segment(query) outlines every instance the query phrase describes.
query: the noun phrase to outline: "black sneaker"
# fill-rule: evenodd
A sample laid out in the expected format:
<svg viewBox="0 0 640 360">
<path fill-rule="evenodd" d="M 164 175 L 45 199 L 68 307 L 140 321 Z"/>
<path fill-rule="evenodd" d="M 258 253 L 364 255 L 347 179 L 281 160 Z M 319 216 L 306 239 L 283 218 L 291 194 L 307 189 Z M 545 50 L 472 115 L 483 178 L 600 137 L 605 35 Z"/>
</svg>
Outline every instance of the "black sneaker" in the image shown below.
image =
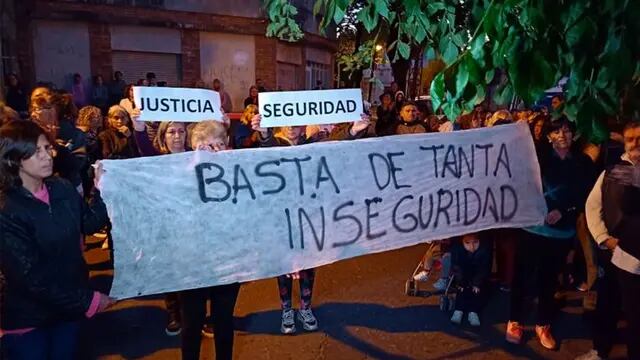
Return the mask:
<svg viewBox="0 0 640 360">
<path fill-rule="evenodd" d="M 214 337 L 214 330 L 212 325 L 210 324 L 205 324 L 203 327 L 202 332 L 203 337 L 212 338 Z"/>
<path fill-rule="evenodd" d="M 181 325 L 178 321 L 174 320 L 170 320 L 165 329 L 165 333 L 169 336 L 176 336 L 180 334 L 181 332 Z"/>
</svg>

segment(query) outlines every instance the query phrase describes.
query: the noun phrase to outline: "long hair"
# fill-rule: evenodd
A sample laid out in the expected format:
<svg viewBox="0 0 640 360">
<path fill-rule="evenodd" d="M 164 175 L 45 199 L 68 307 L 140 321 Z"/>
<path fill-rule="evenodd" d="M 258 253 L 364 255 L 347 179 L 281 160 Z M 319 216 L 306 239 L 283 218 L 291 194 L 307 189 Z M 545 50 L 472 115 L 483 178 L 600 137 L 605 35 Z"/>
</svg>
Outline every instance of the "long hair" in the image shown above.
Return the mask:
<svg viewBox="0 0 640 360">
<path fill-rule="evenodd" d="M 22 182 L 19 176 L 19 171 L 22 161 L 30 158 L 36 153 L 38 140 L 41 135 L 46 136 L 44 130 L 34 123 L 29 121 L 13 121 L 0 127 L 0 206 L 7 191 L 13 188 L 21 186 Z"/>
<path fill-rule="evenodd" d="M 123 95 L 123 99 L 129 99 L 133 104 L 133 98 L 130 98 L 129 95 L 131 88 L 134 87 L 134 84 L 129 84 L 125 87 Z M 134 107 L 135 109 L 135 105 L 134 103 Z"/>
<path fill-rule="evenodd" d="M 166 143 L 166 134 L 168 129 L 170 125 L 175 124 L 183 124 L 185 131 L 185 151 L 187 144 L 187 135 L 186 137 L 187 128 L 184 123 L 167 121 L 168 122 L 161 122 L 158 128 L 156 136 L 153 144 L 158 151 L 162 154 L 169 154 L 171 153 Z"/>
<path fill-rule="evenodd" d="M 253 104 L 249 104 L 245 109 L 240 119 L 241 123 L 245 125 L 250 125 L 251 119 L 253 115 L 258 113 L 258 108 L 257 106 Z"/>
<path fill-rule="evenodd" d="M 53 92 L 49 88 L 42 86 L 35 88 L 32 92 L 30 96 L 29 112 L 31 113 L 38 109 L 45 108 L 49 108 L 53 106 L 54 96 Z"/>
</svg>

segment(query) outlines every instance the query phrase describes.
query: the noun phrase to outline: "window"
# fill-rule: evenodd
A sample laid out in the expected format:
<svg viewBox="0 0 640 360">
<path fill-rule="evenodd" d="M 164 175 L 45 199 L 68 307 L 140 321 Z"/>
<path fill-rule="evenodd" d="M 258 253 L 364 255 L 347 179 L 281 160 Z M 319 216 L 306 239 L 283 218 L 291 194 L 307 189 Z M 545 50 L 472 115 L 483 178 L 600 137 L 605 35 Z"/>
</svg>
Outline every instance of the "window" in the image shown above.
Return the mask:
<svg viewBox="0 0 640 360">
<path fill-rule="evenodd" d="M 333 88 L 332 83 L 330 67 L 329 65 L 314 62 L 310 61 L 307 61 L 306 70 L 306 89 L 315 89 L 318 81 L 322 81 L 322 88 Z"/>
</svg>

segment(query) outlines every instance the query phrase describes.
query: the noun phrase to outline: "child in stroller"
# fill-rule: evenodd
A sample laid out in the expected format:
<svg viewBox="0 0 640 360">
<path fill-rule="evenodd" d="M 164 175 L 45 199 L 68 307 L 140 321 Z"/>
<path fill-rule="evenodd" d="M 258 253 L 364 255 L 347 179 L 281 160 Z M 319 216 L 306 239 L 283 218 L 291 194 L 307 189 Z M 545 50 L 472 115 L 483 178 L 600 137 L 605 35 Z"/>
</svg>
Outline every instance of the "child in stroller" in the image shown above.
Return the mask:
<svg viewBox="0 0 640 360">
<path fill-rule="evenodd" d="M 486 290 L 485 285 L 491 272 L 491 248 L 486 241 L 481 240 L 482 233 L 473 233 L 462 236 L 459 242 L 457 241 L 453 244 L 451 252 L 452 262 L 452 271 L 457 292 L 455 304 L 455 310 L 450 320 L 456 324 L 461 324 L 465 312 L 467 312 L 468 322 L 473 326 L 480 326 L 479 313 L 481 309 L 481 296 Z"/>
</svg>

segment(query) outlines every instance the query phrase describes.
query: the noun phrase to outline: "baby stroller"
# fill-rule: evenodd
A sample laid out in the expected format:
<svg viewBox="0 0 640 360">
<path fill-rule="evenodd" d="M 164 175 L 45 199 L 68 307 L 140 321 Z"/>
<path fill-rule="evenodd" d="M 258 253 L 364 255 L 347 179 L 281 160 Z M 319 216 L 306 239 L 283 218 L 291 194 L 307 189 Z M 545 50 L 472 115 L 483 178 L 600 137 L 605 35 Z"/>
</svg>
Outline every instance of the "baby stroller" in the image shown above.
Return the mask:
<svg viewBox="0 0 640 360">
<path fill-rule="evenodd" d="M 422 271 L 423 271 L 425 263 L 426 255 L 420 261 L 416 267 L 413 273 L 410 275 L 405 284 L 405 295 L 412 296 L 417 296 L 428 297 L 432 295 L 431 291 L 423 290 L 427 287 L 426 283 L 419 281 L 415 279 L 416 275 Z M 431 252 L 436 244 L 435 242 L 431 242 L 427 251 L 427 254 Z M 425 287 L 422 290 L 421 287 Z"/>
<path fill-rule="evenodd" d="M 454 279 L 454 275 L 450 275 L 447 286 L 444 293 L 440 297 L 440 310 L 444 312 L 452 312 L 455 308 L 455 292 L 451 292 L 451 287 L 453 283 Z"/>
</svg>

